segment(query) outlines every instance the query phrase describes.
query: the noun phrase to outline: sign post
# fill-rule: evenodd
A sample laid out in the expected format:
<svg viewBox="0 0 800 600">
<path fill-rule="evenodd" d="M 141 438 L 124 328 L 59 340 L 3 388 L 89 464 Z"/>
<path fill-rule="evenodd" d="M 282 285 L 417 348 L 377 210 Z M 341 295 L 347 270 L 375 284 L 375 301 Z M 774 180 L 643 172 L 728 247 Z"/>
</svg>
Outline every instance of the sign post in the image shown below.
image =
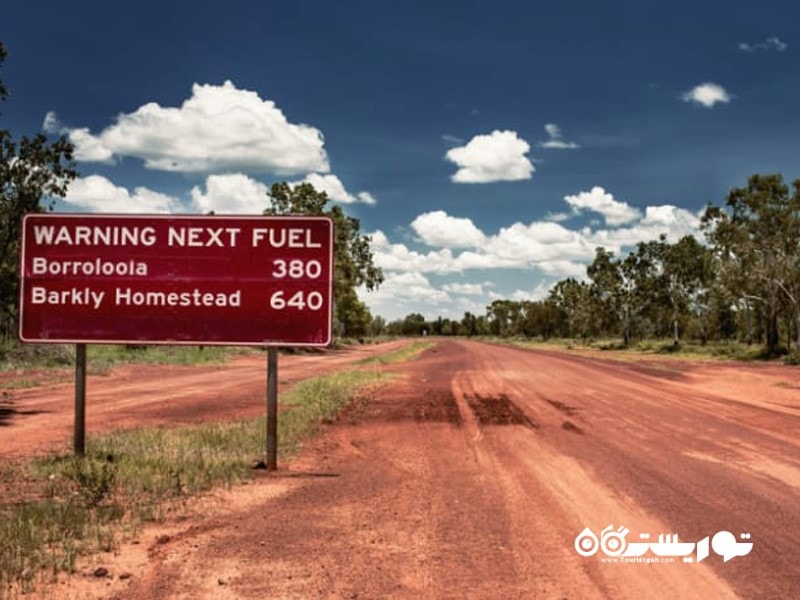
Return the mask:
<svg viewBox="0 0 800 600">
<path fill-rule="evenodd" d="M 86 393 L 86 345 L 81 343 L 76 345 L 75 397 L 74 424 L 74 453 L 79 456 L 83 456 L 85 451 Z"/>
<path fill-rule="evenodd" d="M 273 471 L 277 470 L 277 448 L 278 442 L 277 419 L 278 359 L 278 351 L 274 348 L 268 348 L 267 385 L 267 407 L 266 430 L 266 470 Z"/>
<path fill-rule="evenodd" d="M 282 346 L 325 347 L 332 340 L 333 282 L 333 222 L 328 217 L 124 215 L 28 214 L 23 219 L 20 259 L 20 339 L 24 342 L 76 344 L 75 453 L 84 452 L 86 343 L 244 345 L 268 347 L 268 402 L 270 393 L 275 401 L 268 411 L 268 429 L 277 423 L 277 348 Z M 272 468 L 276 468 L 277 428 L 267 435 L 268 454 L 272 455 Z"/>
</svg>

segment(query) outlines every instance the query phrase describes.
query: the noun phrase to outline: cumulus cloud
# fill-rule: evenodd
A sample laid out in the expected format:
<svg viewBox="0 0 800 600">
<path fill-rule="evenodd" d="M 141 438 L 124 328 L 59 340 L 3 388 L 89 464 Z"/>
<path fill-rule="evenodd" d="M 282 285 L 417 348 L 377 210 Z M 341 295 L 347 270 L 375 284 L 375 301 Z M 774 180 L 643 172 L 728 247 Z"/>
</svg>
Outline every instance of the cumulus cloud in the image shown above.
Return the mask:
<svg viewBox="0 0 800 600">
<path fill-rule="evenodd" d="M 537 266 L 546 270 L 551 270 L 547 265 L 553 261 L 565 261 L 584 260 L 593 256 L 594 249 L 579 232 L 570 230 L 557 223 L 540 221 L 536 221 L 529 224 L 515 223 L 508 227 L 501 228 L 498 233 L 492 236 L 482 250 L 485 254 L 498 260 L 500 264 L 511 262 L 518 267 L 526 267 Z"/>
<path fill-rule="evenodd" d="M 460 169 L 450 178 L 457 183 L 487 183 L 501 181 L 512 181 L 530 179 L 535 169 L 530 160 L 525 155 L 530 151 L 530 145 L 513 131 L 495 131 L 488 135 L 476 135 L 466 145 L 450 149 L 445 155 L 446 159 L 456 164 Z"/>
<path fill-rule="evenodd" d="M 544 127 L 549 137 L 548 140 L 540 144 L 541 147 L 549 149 L 576 149 L 580 147 L 577 143 L 566 141 L 563 137 L 563 135 L 559 126 L 552 123 L 548 123 Z"/>
<path fill-rule="evenodd" d="M 422 273 L 408 272 L 396 275 L 384 282 L 376 292 L 374 292 L 376 299 L 383 297 L 395 299 L 409 299 L 425 301 L 447 302 L 451 300 L 446 292 L 435 288 Z"/>
<path fill-rule="evenodd" d="M 92 175 L 84 178 L 78 178 L 70 183 L 64 202 L 76 208 L 93 212 L 122 213 L 168 213 L 175 212 L 180 205 L 177 199 L 139 186 L 131 194 L 126 188 L 117 186 L 104 177 L 97 175 Z"/>
<path fill-rule="evenodd" d="M 98 138 L 92 135 L 87 128 L 70 129 L 61 122 L 55 112 L 49 111 L 45 116 L 42 127 L 43 131 L 52 134 L 66 135 L 74 145 L 74 156 L 76 160 L 84 162 L 95 162 L 109 164 L 114 164 L 114 153 Z"/>
<path fill-rule="evenodd" d="M 218 172 L 266 172 L 280 175 L 329 171 L 329 165 L 322 134 L 318 129 L 308 125 L 291 123 L 273 101 L 262 99 L 256 92 L 239 89 L 229 80 L 222 85 L 194 84 L 191 96 L 179 107 L 163 107 L 154 102 L 147 103 L 131 113 L 118 115 L 115 123 L 96 135 L 85 128 L 64 129 L 76 148 L 76 159 L 86 161 L 110 162 L 116 155 L 142 159 L 147 168 L 181 173 Z M 47 121 L 52 128 L 58 119 L 53 114 Z"/>
<path fill-rule="evenodd" d="M 782 52 L 788 49 L 788 45 L 775 36 L 771 36 L 760 42 L 754 43 L 749 43 L 743 42 L 738 45 L 739 49 L 745 52 L 752 53 L 773 51 Z"/>
<path fill-rule="evenodd" d="M 722 103 L 730 103 L 731 97 L 727 91 L 719 85 L 711 82 L 706 82 L 695 87 L 682 95 L 681 97 L 684 101 L 699 104 L 707 108 L 713 108 L 715 104 Z"/>
<path fill-rule="evenodd" d="M 386 235 L 382 231 L 378 230 L 368 234 L 372 240 L 371 247 L 373 251 L 376 265 L 387 271 L 412 272 L 448 273 L 460 270 L 456 264 L 451 250 L 446 248 L 436 251 L 431 251 L 424 254 L 410 249 L 404 244 L 390 242 Z"/>
<path fill-rule="evenodd" d="M 485 240 L 485 236 L 474 224 L 470 219 L 452 217 L 443 211 L 439 210 L 422 214 L 415 218 L 411 225 L 414 230 L 427 245 L 448 248 L 468 248 L 480 246 Z"/>
<path fill-rule="evenodd" d="M 518 289 L 511 295 L 511 299 L 518 301 L 537 301 L 545 299 L 548 296 L 549 292 L 553 285 L 552 283 L 548 283 L 542 282 L 532 289 L 530 290 L 522 290 Z"/>
<path fill-rule="evenodd" d="M 635 220 L 641 217 L 640 210 L 625 203 L 614 199 L 612 195 L 599 186 L 595 186 L 590 191 L 564 197 L 565 202 L 570 205 L 576 214 L 587 210 L 601 214 L 608 225 L 615 226 L 624 224 Z"/>
<path fill-rule="evenodd" d="M 587 265 L 594 259 L 596 247 L 601 246 L 618 255 L 631 250 L 637 243 L 658 239 L 663 233 L 671 243 L 685 236 L 699 234 L 700 214 L 671 205 L 649 206 L 642 212 L 616 201 L 600 187 L 592 191 L 566 198 L 567 203 L 582 210 L 593 210 L 607 216 L 605 226 L 588 225 L 578 230 L 551 221 L 515 222 L 492 233 L 479 230 L 470 219 L 454 217 L 443 211 L 424 213 L 412 222 L 412 228 L 432 250 L 421 252 L 400 243 L 392 243 L 382 230 L 371 233 L 375 261 L 388 276 L 377 300 L 370 295 L 365 299 L 373 310 L 385 315 L 401 316 L 411 311 L 422 312 L 427 306 L 437 315 L 452 315 L 459 311 L 481 309 L 481 304 L 494 299 L 511 297 L 518 300 L 539 299 L 545 296 L 551 284 L 541 283 L 531 290 L 501 291 L 490 283 L 464 280 L 433 285 L 424 274 L 434 274 L 439 277 L 471 271 L 496 271 L 504 269 L 533 272 L 551 282 L 568 277 L 585 278 Z M 471 236 L 475 245 L 455 245 L 450 236 L 440 231 L 438 224 L 455 232 L 461 226 L 470 236 L 454 236 L 461 240 Z"/>
<path fill-rule="evenodd" d="M 699 215 L 688 210 L 671 205 L 646 206 L 644 218 L 626 228 L 604 229 L 593 231 L 588 228 L 583 229 L 582 235 L 595 246 L 602 246 L 616 253 L 620 253 L 623 248 L 632 246 L 641 241 L 655 240 L 662 234 L 666 234 L 668 241 L 674 242 L 686 235 L 699 235 L 700 219 Z"/>
<path fill-rule="evenodd" d="M 361 191 L 356 196 L 358 200 L 363 203 L 371 205 L 376 205 L 377 201 L 372 194 L 366 191 Z"/>
<path fill-rule="evenodd" d="M 249 214 L 260 215 L 269 204 L 268 189 L 266 185 L 243 174 L 212 175 L 207 178 L 204 191 L 198 186 L 193 187 L 190 194 L 193 204 L 197 211 L 205 213 L 213 211 L 218 214 Z"/>
<path fill-rule="evenodd" d="M 309 183 L 318 191 L 325 192 L 330 199 L 336 202 L 347 204 L 355 203 L 359 202 L 369 204 L 375 204 L 376 200 L 369 192 L 363 191 L 355 195 L 348 192 L 341 181 L 336 175 L 328 174 L 311 173 L 302 180 L 289 183 L 293 187 L 303 183 Z"/>
<path fill-rule="evenodd" d="M 603 246 L 617 254 L 641 241 L 654 240 L 664 233 L 672 243 L 685 235 L 698 235 L 700 222 L 699 214 L 672 205 L 648 206 L 644 213 L 621 202 L 616 201 L 599 186 L 591 191 L 564 199 L 574 207 L 599 212 L 606 217 L 605 228 L 586 226 L 579 230 L 570 229 L 556 222 L 543 220 L 529 223 L 516 222 L 491 234 L 481 231 L 470 219 L 454 217 L 441 210 L 422 214 L 412 222 L 412 227 L 424 243 L 435 248 L 425 252 L 415 250 L 402 243 L 392 243 L 381 230 L 372 234 L 376 263 L 387 272 L 407 272 L 448 274 L 477 270 L 510 269 L 533 270 L 555 278 L 584 276 L 586 266 L 594 257 L 596 247 Z"/>
<path fill-rule="evenodd" d="M 453 301 L 449 294 L 433 285 L 426 276 L 418 272 L 404 272 L 391 274 L 377 290 L 367 294 L 363 289 L 359 290 L 372 311 L 393 318 L 400 318 L 404 315 L 413 312 L 429 313 L 439 315 L 447 312 Z"/>
<path fill-rule="evenodd" d="M 452 283 L 450 284 L 446 284 L 442 286 L 442 290 L 454 294 L 471 296 L 476 295 L 483 295 L 486 293 L 484 286 L 491 287 L 490 284 L 474 283 Z"/>
</svg>

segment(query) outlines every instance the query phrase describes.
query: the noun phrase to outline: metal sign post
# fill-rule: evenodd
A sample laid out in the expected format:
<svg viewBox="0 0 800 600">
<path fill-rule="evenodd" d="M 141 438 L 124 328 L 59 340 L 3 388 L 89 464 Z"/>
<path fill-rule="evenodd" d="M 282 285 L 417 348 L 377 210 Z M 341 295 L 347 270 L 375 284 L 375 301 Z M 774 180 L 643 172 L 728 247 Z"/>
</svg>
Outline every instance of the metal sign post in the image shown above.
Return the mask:
<svg viewBox="0 0 800 600">
<path fill-rule="evenodd" d="M 267 407 L 266 430 L 266 469 L 269 471 L 277 471 L 277 447 L 278 443 L 277 420 L 278 366 L 278 350 L 272 347 L 268 348 L 267 363 Z"/>
<path fill-rule="evenodd" d="M 76 353 L 75 384 L 74 429 L 74 451 L 76 455 L 83 456 L 85 452 L 85 428 L 86 414 L 85 410 L 86 402 L 86 344 L 76 344 Z"/>
</svg>

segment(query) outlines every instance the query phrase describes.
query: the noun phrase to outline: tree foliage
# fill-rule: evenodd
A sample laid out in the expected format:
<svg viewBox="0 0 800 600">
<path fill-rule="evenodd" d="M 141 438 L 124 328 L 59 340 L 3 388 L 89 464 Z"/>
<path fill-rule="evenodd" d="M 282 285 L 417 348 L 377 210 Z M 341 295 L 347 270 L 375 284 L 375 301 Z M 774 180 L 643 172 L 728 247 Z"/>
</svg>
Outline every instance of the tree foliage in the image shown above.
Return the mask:
<svg viewBox="0 0 800 600">
<path fill-rule="evenodd" d="M 744 303 L 755 301 L 764 306 L 766 347 L 769 354 L 776 352 L 779 345 L 779 323 L 782 299 L 793 306 L 796 324 L 800 326 L 800 221 L 800 180 L 794 181 L 792 194 L 780 175 L 751 175 L 746 187 L 733 189 L 729 194 L 726 203 L 727 209 L 709 205 L 703 217 L 703 225 L 711 242 L 717 251 L 727 286 L 734 295 Z M 800 346 L 800 329 L 795 338 Z"/>
<path fill-rule="evenodd" d="M 53 198 L 64 196 L 68 185 L 77 175 L 73 158 L 73 146 L 63 137 L 51 143 L 44 135 L 38 134 L 32 137 L 23 136 L 16 142 L 10 130 L 0 129 L 0 328 L 7 337 L 14 329 L 17 315 L 18 269 L 21 220 L 24 214 L 43 212 L 52 209 Z M 0 101 L 8 95 L 7 89 L 0 81 Z M 5 49 L 0 42 L 0 67 L 6 55 Z"/>
<path fill-rule="evenodd" d="M 554 284 L 545 300 L 531 301 L 493 300 L 482 317 L 468 312 L 456 328 L 442 318 L 425 325 L 444 335 L 478 335 L 583 338 L 620 336 L 625 346 L 633 339 L 654 338 L 671 339 L 675 347 L 686 337 L 701 341 L 737 339 L 748 342 L 761 341 L 768 356 L 785 351 L 793 344 L 800 351 L 800 179 L 788 187 L 780 175 L 752 175 L 744 187 L 731 190 L 724 206 L 708 206 L 701 220 L 705 241 L 688 235 L 671 244 L 664 235 L 655 240 L 639 243 L 628 255 L 618 256 L 603 247 L 597 248 L 593 261 L 587 267 L 585 281 L 569 277 Z"/>
<path fill-rule="evenodd" d="M 334 316 L 335 330 L 340 336 L 359 337 L 369 334 L 373 319 L 367 307 L 358 297 L 356 290 L 362 286 L 369 291 L 377 289 L 384 279 L 381 269 L 375 265 L 370 245 L 370 237 L 361 234 L 359 220 L 346 214 L 339 205 L 328 206 L 329 199 L 326 193 L 318 191 L 310 184 L 306 183 L 293 186 L 283 182 L 272 185 L 269 193 L 271 204 L 263 213 L 271 215 L 293 215 L 326 216 L 332 219 L 334 226 L 334 263 L 335 267 L 333 288 L 335 307 Z"/>
</svg>

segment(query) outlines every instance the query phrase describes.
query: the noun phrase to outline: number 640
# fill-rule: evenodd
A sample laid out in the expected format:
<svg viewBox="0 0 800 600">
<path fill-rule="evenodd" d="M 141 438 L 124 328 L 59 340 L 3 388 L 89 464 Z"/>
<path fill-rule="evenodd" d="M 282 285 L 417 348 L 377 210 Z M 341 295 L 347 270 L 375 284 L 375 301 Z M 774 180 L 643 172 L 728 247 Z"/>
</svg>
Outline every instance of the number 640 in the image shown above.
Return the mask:
<svg viewBox="0 0 800 600">
<path fill-rule="evenodd" d="M 303 310 L 307 309 L 315 311 L 321 309 L 324 303 L 324 298 L 321 292 L 315 291 L 306 293 L 302 291 L 296 292 L 287 298 L 283 289 L 272 293 L 270 297 L 270 307 L 275 310 L 283 310 L 287 308 L 294 308 L 298 310 Z"/>
</svg>

